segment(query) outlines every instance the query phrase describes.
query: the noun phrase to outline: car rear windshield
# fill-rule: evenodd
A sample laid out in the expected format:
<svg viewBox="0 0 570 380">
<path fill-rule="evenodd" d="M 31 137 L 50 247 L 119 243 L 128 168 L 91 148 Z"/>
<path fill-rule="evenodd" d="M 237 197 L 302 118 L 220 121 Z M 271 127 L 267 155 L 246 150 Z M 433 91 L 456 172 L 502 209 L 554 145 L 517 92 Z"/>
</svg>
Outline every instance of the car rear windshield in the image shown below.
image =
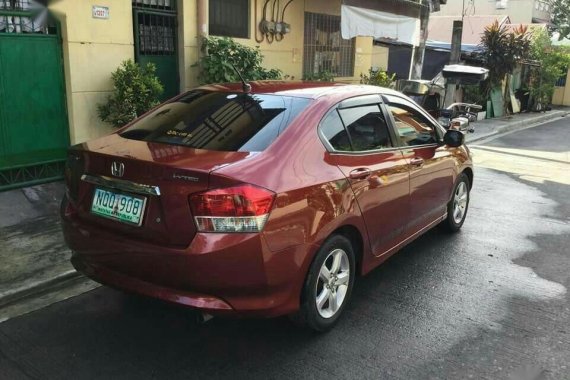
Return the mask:
<svg viewBox="0 0 570 380">
<path fill-rule="evenodd" d="M 264 151 L 309 103 L 310 99 L 273 95 L 219 92 L 200 90 L 194 90 L 181 97 L 158 108 L 120 133 L 122 137 L 138 140 L 170 144 L 203 149 L 221 151 Z"/>
</svg>

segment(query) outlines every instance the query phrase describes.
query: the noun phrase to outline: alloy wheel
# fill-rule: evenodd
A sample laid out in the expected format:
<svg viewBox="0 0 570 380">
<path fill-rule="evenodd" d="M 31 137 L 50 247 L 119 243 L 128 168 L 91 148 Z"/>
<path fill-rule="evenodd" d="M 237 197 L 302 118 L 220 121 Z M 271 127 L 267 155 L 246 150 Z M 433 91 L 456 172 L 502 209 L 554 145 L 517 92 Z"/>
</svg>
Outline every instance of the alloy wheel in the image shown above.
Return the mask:
<svg viewBox="0 0 570 380">
<path fill-rule="evenodd" d="M 460 224 L 463 219 L 467 209 L 468 197 L 468 193 L 467 186 L 465 182 L 460 182 L 456 189 L 454 197 L 453 210 L 453 219 L 456 224 Z"/>
<path fill-rule="evenodd" d="M 333 317 L 341 307 L 345 300 L 348 289 L 350 278 L 350 262 L 347 253 L 343 250 L 338 248 L 331 251 L 323 263 L 320 270 L 316 285 L 316 296 L 315 301 L 317 310 L 320 316 L 327 319 Z"/>
</svg>

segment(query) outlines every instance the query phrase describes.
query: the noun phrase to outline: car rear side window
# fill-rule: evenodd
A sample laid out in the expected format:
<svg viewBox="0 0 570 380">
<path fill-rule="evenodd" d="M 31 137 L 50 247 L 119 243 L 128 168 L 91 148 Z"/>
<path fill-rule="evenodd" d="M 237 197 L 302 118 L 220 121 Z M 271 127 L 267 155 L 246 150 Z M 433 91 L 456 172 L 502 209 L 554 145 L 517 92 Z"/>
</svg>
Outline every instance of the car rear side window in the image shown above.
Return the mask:
<svg viewBox="0 0 570 380">
<path fill-rule="evenodd" d="M 347 132 L 342 122 L 336 108 L 327 114 L 321 123 L 320 129 L 323 135 L 329 143 L 335 150 L 340 151 L 351 151 L 352 149 L 349 137 Z"/>
<path fill-rule="evenodd" d="M 170 144 L 202 149 L 221 151 L 264 151 L 309 103 L 310 99 L 274 95 L 235 93 L 194 90 L 172 102 L 167 103 L 133 124 L 121 133 L 121 137 L 145 141 Z"/>
<path fill-rule="evenodd" d="M 348 151 L 361 152 L 388 148 L 393 146 L 390 138 L 388 125 L 378 105 L 368 105 L 342 109 L 336 109 L 330 112 L 323 120 L 321 124 L 321 131 L 323 135 L 334 149 L 338 151 Z"/>
</svg>

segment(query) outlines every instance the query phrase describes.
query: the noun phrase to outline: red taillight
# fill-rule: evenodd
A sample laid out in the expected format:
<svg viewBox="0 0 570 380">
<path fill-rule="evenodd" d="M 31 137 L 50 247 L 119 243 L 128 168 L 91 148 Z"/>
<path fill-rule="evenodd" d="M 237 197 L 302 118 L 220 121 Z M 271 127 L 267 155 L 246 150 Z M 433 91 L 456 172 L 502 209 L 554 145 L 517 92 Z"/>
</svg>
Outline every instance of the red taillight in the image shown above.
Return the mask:
<svg viewBox="0 0 570 380">
<path fill-rule="evenodd" d="M 191 194 L 190 201 L 194 217 L 199 231 L 204 232 L 257 232 L 261 231 L 266 221 L 272 206 L 275 194 L 268 190 L 251 185 L 241 185 L 233 187 L 213 190 L 192 195 Z"/>
</svg>

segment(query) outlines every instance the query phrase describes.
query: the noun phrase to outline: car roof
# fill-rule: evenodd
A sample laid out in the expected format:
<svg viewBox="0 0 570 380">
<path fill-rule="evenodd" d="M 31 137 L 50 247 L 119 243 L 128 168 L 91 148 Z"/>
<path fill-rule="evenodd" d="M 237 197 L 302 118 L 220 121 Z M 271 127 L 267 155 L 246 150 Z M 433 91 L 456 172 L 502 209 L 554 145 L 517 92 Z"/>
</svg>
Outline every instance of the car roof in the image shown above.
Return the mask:
<svg viewBox="0 0 570 380">
<path fill-rule="evenodd" d="M 347 97 L 354 96 L 379 93 L 390 95 L 402 95 L 398 92 L 387 88 L 377 86 L 331 82 L 295 81 L 256 81 L 248 82 L 251 86 L 251 94 L 270 94 L 299 97 L 314 99 L 329 95 L 345 93 Z M 228 83 L 207 85 L 199 87 L 199 89 L 222 92 L 242 92 L 242 83 Z"/>
</svg>

